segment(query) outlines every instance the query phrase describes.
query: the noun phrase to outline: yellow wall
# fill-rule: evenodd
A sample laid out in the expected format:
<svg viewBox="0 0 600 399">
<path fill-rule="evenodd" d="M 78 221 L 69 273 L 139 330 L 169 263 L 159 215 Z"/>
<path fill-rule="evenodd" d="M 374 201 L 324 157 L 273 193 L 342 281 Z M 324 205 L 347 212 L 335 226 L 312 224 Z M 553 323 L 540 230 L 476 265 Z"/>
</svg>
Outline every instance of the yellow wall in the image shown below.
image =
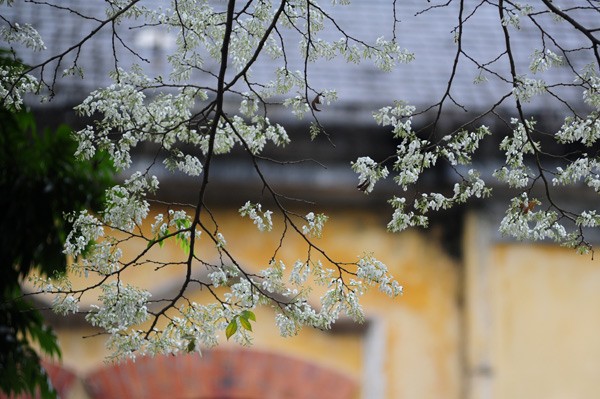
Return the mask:
<svg viewBox="0 0 600 399">
<path fill-rule="evenodd" d="M 367 327 L 351 327 L 341 332 L 325 332 L 306 328 L 296 337 L 280 338 L 273 321 L 273 310 L 266 308 L 257 310 L 254 337 L 254 348 L 307 360 L 350 376 L 362 386 L 361 398 L 478 399 L 551 399 L 555 398 L 584 399 L 596 397 L 600 389 L 600 269 L 590 256 L 578 256 L 572 250 L 547 244 L 524 244 L 504 240 L 497 236 L 497 227 L 488 214 L 472 212 L 467 216 L 463 238 L 464 258 L 460 263 L 445 252 L 433 234 L 414 231 L 393 235 L 385 231 L 385 219 L 354 210 L 333 210 L 319 245 L 338 261 L 353 261 L 363 248 L 372 251 L 404 286 L 405 295 L 393 300 L 375 290 L 366 295 L 362 301 L 368 321 Z M 230 208 L 213 212 L 239 263 L 250 270 L 265 266 L 277 245 L 279 232 L 259 233 L 249 220 L 238 217 Z M 81 338 L 96 333 L 90 329 L 62 329 L 57 332 L 63 348 L 65 365 L 83 375 L 104 365 L 104 337 Z M 163 270 L 159 278 L 145 266 L 137 268 L 128 278 L 158 292 L 181 280 L 182 269 Z M 306 245 L 291 237 L 278 257 L 290 262 L 306 254 Z M 172 260 L 182 256 L 182 249 L 168 244 L 161 251 L 162 260 Z M 206 292 L 196 291 L 190 295 L 195 301 L 207 301 Z M 132 249 L 144 249 L 145 243 L 132 243 Z M 223 346 L 236 345 L 223 339 Z"/>
<path fill-rule="evenodd" d="M 596 397 L 600 389 L 600 269 L 590 256 L 578 256 L 571 250 L 547 244 L 532 245 L 507 241 L 498 237 L 495 224 L 486 213 L 470 213 L 466 219 L 463 263 L 448 256 L 433 234 L 411 231 L 396 235 L 385 232 L 385 219 L 354 210 L 328 211 L 330 218 L 319 245 L 336 260 L 353 261 L 363 248 L 372 251 L 404 286 L 405 295 L 394 300 L 374 290 L 362 299 L 368 323 L 364 328 L 352 327 L 341 332 L 325 332 L 305 328 L 297 337 L 281 338 L 274 324 L 272 309 L 257 309 L 254 337 L 254 348 L 307 360 L 349 375 L 362 386 L 361 398 L 478 399 L 551 399 L 555 398 L 584 399 Z M 252 270 L 266 265 L 278 243 L 278 231 L 268 234 L 258 232 L 249 220 L 242 219 L 228 208 L 215 211 L 221 229 L 240 264 Z M 94 330 L 63 329 L 58 331 L 64 354 L 64 364 L 82 375 L 102 366 L 106 353 L 103 346 L 104 337 L 81 338 L 95 334 Z M 144 266 L 137 268 L 128 278 L 158 292 L 182 279 L 180 269 L 164 270 L 159 278 Z M 306 245 L 291 237 L 278 257 L 290 262 L 306 254 Z M 175 245 L 166 245 L 160 256 L 165 260 L 180 258 L 184 252 Z M 206 292 L 196 291 L 190 295 L 195 301 L 207 301 Z M 223 346 L 236 345 L 223 339 Z M 132 243 L 138 250 L 146 245 Z"/>
<path fill-rule="evenodd" d="M 494 279 L 492 288 L 493 302 L 493 321 L 496 325 L 492 348 L 497 370 L 494 392 L 498 398 L 520 397 L 535 398 L 588 398 L 600 395 L 600 267 L 587 256 L 578 256 L 568 249 L 538 245 L 504 245 L 495 245 L 491 253 Z"/>
<path fill-rule="evenodd" d="M 489 225 L 481 215 L 472 214 L 469 219 L 466 240 L 469 250 L 466 258 L 467 280 L 466 334 L 467 340 L 469 398 L 583 399 L 597 397 L 600 392 L 600 288 L 600 268 L 590 255 L 577 255 L 573 250 L 549 244 L 526 244 L 493 239 L 493 225 Z"/>
<path fill-rule="evenodd" d="M 280 338 L 270 309 L 257 310 L 254 338 L 254 347 L 311 360 L 318 364 L 335 369 L 353 377 L 364 387 L 363 397 L 373 397 L 435 399 L 459 397 L 461 380 L 460 357 L 460 314 L 458 306 L 460 266 L 443 251 L 438 243 L 427 235 L 411 232 L 395 235 L 385 232 L 385 219 L 363 212 L 344 210 L 326 212 L 330 217 L 319 245 L 334 259 L 353 262 L 363 249 L 371 251 L 390 268 L 391 273 L 404 285 L 405 295 L 393 300 L 374 290 L 362 299 L 369 327 L 348 332 L 335 333 L 306 329 L 294 338 Z M 278 241 L 278 231 L 260 234 L 248 219 L 241 219 L 231 208 L 214 211 L 228 244 L 242 265 L 249 268 L 264 267 L 268 262 Z M 63 348 L 65 365 L 83 374 L 101 366 L 106 353 L 103 348 L 104 337 L 80 338 L 94 331 L 60 330 L 58 335 Z M 160 290 L 173 281 L 182 281 L 181 267 L 162 271 L 159 278 L 144 265 L 127 277 L 152 290 Z M 299 240 L 290 238 L 278 256 L 289 262 L 306 255 L 306 245 Z M 162 260 L 182 258 L 182 250 L 173 245 L 163 247 Z M 131 242 L 132 249 L 143 249 L 146 244 Z M 202 300 L 204 293 L 197 292 L 194 296 L 196 300 Z M 282 224 L 276 219 L 276 228 Z"/>
</svg>

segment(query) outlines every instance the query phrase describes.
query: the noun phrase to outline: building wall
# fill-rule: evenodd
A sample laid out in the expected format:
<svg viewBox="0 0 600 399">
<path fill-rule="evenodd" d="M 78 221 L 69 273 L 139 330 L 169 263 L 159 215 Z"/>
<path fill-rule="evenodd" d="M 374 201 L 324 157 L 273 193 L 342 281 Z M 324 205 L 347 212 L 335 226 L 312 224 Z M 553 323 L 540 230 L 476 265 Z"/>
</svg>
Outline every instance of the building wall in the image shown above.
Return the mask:
<svg viewBox="0 0 600 399">
<path fill-rule="evenodd" d="M 371 251 L 390 268 L 391 273 L 404 285 L 405 295 L 393 300 L 374 290 L 362 298 L 367 320 L 363 326 L 342 319 L 341 326 L 325 332 L 306 328 L 294 338 L 281 338 L 273 321 L 273 312 L 268 308 L 258 310 L 252 350 L 283 355 L 338 372 L 356 382 L 360 398 L 459 398 L 461 386 L 461 313 L 459 308 L 460 264 L 443 250 L 441 244 L 431 235 L 413 231 L 397 235 L 385 232 L 385 219 L 371 213 L 349 209 L 326 211 L 330 218 L 319 244 L 335 259 L 351 261 L 361 254 L 362 249 Z M 278 233 L 259 233 L 249 220 L 237 216 L 234 209 L 212 210 L 229 245 L 243 265 L 252 268 L 265 265 L 277 244 Z M 83 377 L 107 366 L 103 362 L 107 353 L 103 348 L 104 336 L 81 337 L 94 335 L 95 331 L 67 327 L 57 331 L 64 355 L 64 366 Z M 158 277 L 147 269 L 139 268 L 127 277 L 159 294 L 167 291 L 174 281 L 181 281 L 181 270 L 165 271 Z M 282 259 L 293 260 L 304 255 L 307 249 L 299 240 L 290 238 L 281 254 Z M 176 245 L 165 245 L 163 259 L 175 259 L 183 253 Z M 204 292 L 196 292 L 193 296 L 194 300 L 207 300 Z M 237 348 L 236 344 L 223 341 L 223 347 L 230 349 Z M 130 242 L 132 249 L 140 249 L 143 243 Z"/>
<path fill-rule="evenodd" d="M 553 398 L 584 399 L 595 397 L 600 388 L 597 376 L 600 372 L 600 269 L 590 256 L 579 256 L 569 249 L 547 244 L 526 244 L 507 241 L 498 236 L 494 219 L 485 210 L 470 212 L 466 217 L 463 239 L 464 248 L 462 262 L 448 255 L 438 233 L 412 231 L 394 235 L 385 232 L 385 217 L 353 209 L 328 211 L 331 218 L 319 243 L 333 258 L 351 260 L 362 247 L 371 250 L 389 266 L 391 273 L 404 285 L 405 295 L 392 300 L 374 290 L 362 298 L 367 320 L 362 326 L 343 319 L 331 332 L 306 329 L 293 338 L 280 338 L 273 321 L 273 313 L 269 308 L 257 309 L 253 346 L 244 349 L 223 339 L 221 349 L 234 352 L 249 351 L 262 358 L 273 356 L 286 358 L 299 370 L 318 369 L 321 376 L 333 373 L 355 389 L 353 398 L 509 399 L 514 398 L 542 399 Z M 104 338 L 91 328 L 59 327 L 58 334 L 63 350 L 63 366 L 79 377 L 70 398 L 81 398 L 102 372 L 120 374 L 105 363 Z M 250 221 L 237 217 L 232 209 L 213 210 L 230 245 L 246 268 L 263 264 L 273 251 L 272 235 L 259 233 Z M 161 293 L 181 279 L 180 271 L 166 272 L 158 278 L 141 268 L 128 277 Z M 281 255 L 293 260 L 304 253 L 306 247 L 292 239 Z M 181 248 L 167 245 L 165 259 L 180 256 Z M 295 374 L 302 384 L 310 384 L 312 380 L 300 372 Z M 198 291 L 191 296 L 198 301 L 208 300 L 205 293 Z"/>
<path fill-rule="evenodd" d="M 471 213 L 468 219 L 464 245 L 469 249 L 465 258 L 466 280 L 465 334 L 468 398 L 476 399 L 532 398 L 567 398 L 572 399 L 597 397 L 600 388 L 598 377 L 600 370 L 600 312 L 600 268 L 590 255 L 577 255 L 573 250 L 549 244 L 529 244 L 503 241 L 497 235 L 493 221 L 487 215 Z"/>
</svg>

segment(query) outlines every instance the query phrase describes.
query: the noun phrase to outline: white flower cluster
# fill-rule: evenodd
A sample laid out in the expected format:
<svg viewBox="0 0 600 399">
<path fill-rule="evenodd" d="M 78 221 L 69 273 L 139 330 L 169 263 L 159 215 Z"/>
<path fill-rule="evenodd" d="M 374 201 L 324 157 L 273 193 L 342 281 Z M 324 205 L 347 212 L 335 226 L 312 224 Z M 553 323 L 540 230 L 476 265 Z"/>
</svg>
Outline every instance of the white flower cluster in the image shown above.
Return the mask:
<svg viewBox="0 0 600 399">
<path fill-rule="evenodd" d="M 293 114 L 299 119 L 301 119 L 309 112 L 310 108 L 308 101 L 301 95 L 296 95 L 296 96 L 288 98 L 282 103 L 286 107 L 291 108 Z"/>
<path fill-rule="evenodd" d="M 554 185 L 567 185 L 576 183 L 583 179 L 588 186 L 592 188 L 597 192 L 600 192 L 600 163 L 595 159 L 591 159 L 584 153 L 582 156 L 569 164 L 564 169 L 561 167 L 557 167 L 555 176 L 552 180 Z"/>
<path fill-rule="evenodd" d="M 120 282 L 112 282 L 102 285 L 102 294 L 98 297 L 102 305 L 91 305 L 92 311 L 85 317 L 92 325 L 100 327 L 112 334 L 123 332 L 134 326 L 142 323 L 147 320 L 148 316 L 147 302 L 151 295 L 149 292 L 141 290 L 130 285 L 124 285 Z"/>
<path fill-rule="evenodd" d="M 494 172 L 494 177 L 503 182 L 507 183 L 510 187 L 519 188 L 525 187 L 530 183 L 531 173 L 529 168 L 524 161 L 525 154 L 533 154 L 539 146 L 539 144 L 531 140 L 528 131 L 534 130 L 535 124 L 535 120 L 526 120 L 525 126 L 514 117 L 511 122 L 516 125 L 512 132 L 512 136 L 506 136 L 502 141 L 499 148 L 505 152 L 506 161 L 505 166 Z"/>
<path fill-rule="evenodd" d="M 291 283 L 297 286 L 302 286 L 306 282 L 308 277 L 311 272 L 311 263 L 299 260 L 297 260 L 294 264 L 290 275 L 290 279 L 289 279 Z"/>
<path fill-rule="evenodd" d="M 576 222 L 577 226 L 588 227 L 596 227 L 600 226 L 600 217 L 594 209 L 590 211 L 584 211 L 577 217 Z"/>
<path fill-rule="evenodd" d="M 406 211 L 406 198 L 394 196 L 389 202 L 394 209 L 391 220 L 387 226 L 388 230 L 392 232 L 400 232 L 410 227 L 428 227 L 428 219 L 425 215 L 417 214 L 413 211 Z"/>
<path fill-rule="evenodd" d="M 218 231 L 215 235 L 216 243 L 217 247 L 225 247 L 227 244 L 227 242 L 223 234 L 219 232 Z"/>
<path fill-rule="evenodd" d="M 128 168 L 131 164 L 130 150 L 141 142 L 147 141 L 158 143 L 166 150 L 171 150 L 177 142 L 199 145 L 204 138 L 193 129 L 190 129 L 188 122 L 196 99 L 204 100 L 208 97 L 204 91 L 187 88 L 180 88 L 177 94 L 165 93 L 155 95 L 149 100 L 143 91 L 161 82 L 147 78 L 139 66 L 135 66 L 129 71 L 119 70 L 112 75 L 116 83 L 105 88 L 92 92 L 76 109 L 79 114 L 89 117 L 101 113 L 102 119 L 97 122 L 94 127 L 88 126 L 77 133 L 79 144 L 78 153 L 86 157 L 93 155 L 93 148 L 97 146 L 108 151 L 115 166 L 120 169 Z M 173 164 L 186 171 L 199 174 L 198 161 L 189 158 L 179 159 L 180 152 L 175 152 L 175 160 Z M 115 131 L 121 133 L 118 140 L 112 140 Z"/>
<path fill-rule="evenodd" d="M 583 98 L 586 103 L 600 111 L 600 77 L 596 75 L 596 70 L 588 68 L 585 72 L 585 76 L 584 78 L 588 86 L 583 93 Z"/>
<path fill-rule="evenodd" d="M 161 237 L 168 234 L 171 227 L 174 227 L 179 230 L 187 228 L 191 225 L 190 217 L 185 210 L 176 210 L 169 209 L 166 222 L 163 214 L 158 214 L 155 216 L 155 220 L 151 227 L 152 234 L 157 237 Z M 196 232 L 196 236 L 200 236 L 200 232 Z"/>
<path fill-rule="evenodd" d="M 416 109 L 417 108 L 402 101 L 397 101 L 393 107 L 391 106 L 384 107 L 372 114 L 377 124 L 384 126 L 392 126 L 394 135 L 397 137 L 403 137 L 413 130 L 411 126 L 412 122 L 411 117 Z M 402 120 L 406 118 L 406 121 Z"/>
<path fill-rule="evenodd" d="M 299 119 L 302 119 L 311 109 L 310 105 L 306 98 L 301 94 L 299 94 L 294 96 L 286 98 L 283 102 L 284 107 L 291 108 L 291 113 Z M 301 79 L 301 75 L 299 71 L 292 73 L 282 70 L 283 73 L 278 73 L 279 78 L 276 83 L 271 83 L 275 87 L 279 87 L 274 90 L 279 91 L 286 87 L 298 86 L 298 91 L 303 90 L 304 83 Z M 328 105 L 337 100 L 337 92 L 334 90 L 324 90 L 314 96 L 319 98 L 320 103 Z M 314 139 L 315 135 L 310 136 Z"/>
<path fill-rule="evenodd" d="M 191 249 L 191 243 L 190 239 L 192 234 L 191 228 L 192 224 L 191 219 L 185 210 L 180 210 L 176 211 L 169 209 L 166 222 L 163 214 L 157 214 L 151 226 L 152 238 L 148 240 L 147 248 L 149 248 L 157 243 L 161 248 L 164 244 L 164 241 L 169 238 L 174 237 L 177 244 L 188 254 Z M 201 237 L 202 230 L 196 226 L 194 234 L 197 239 Z"/>
<path fill-rule="evenodd" d="M 75 258 L 83 254 L 89 248 L 90 244 L 94 242 L 104 235 L 104 230 L 100 221 L 95 216 L 91 215 L 85 210 L 82 210 L 77 216 L 73 215 L 69 216 L 69 221 L 73 223 L 73 226 L 66 239 L 64 247 L 64 253 Z"/>
<path fill-rule="evenodd" d="M 121 267 L 120 260 L 123 254 L 122 249 L 115 245 L 116 240 L 111 237 L 104 237 L 104 230 L 102 224 L 96 217 L 89 215 L 87 211 L 83 211 L 75 218 L 72 214 L 70 217 L 73 222 L 73 228 L 67 237 L 64 249 L 65 254 L 73 257 L 73 261 L 68 267 L 68 272 L 73 275 L 88 277 L 91 272 L 98 275 L 108 277 L 120 271 Z M 66 274 L 61 278 L 54 278 L 50 281 L 39 281 L 35 284 L 45 292 L 55 292 L 59 293 L 54 303 L 55 309 L 62 313 L 75 312 L 78 300 L 68 294 L 71 290 L 71 284 Z"/>
<path fill-rule="evenodd" d="M 420 176 L 423 170 L 435 165 L 438 155 L 426 149 L 431 144 L 428 140 L 420 139 L 412 129 L 412 117 L 415 107 L 407 104 L 405 102 L 397 101 L 394 107 L 384 107 L 374 114 L 374 118 L 377 123 L 383 126 L 392 126 L 394 137 L 402 139 L 396 150 L 396 159 L 393 168 L 397 174 L 394 178 L 395 182 L 399 185 L 406 191 L 409 185 L 414 184 Z"/>
<path fill-rule="evenodd" d="M 515 81 L 516 85 L 513 91 L 514 96 L 518 99 L 523 102 L 530 102 L 533 97 L 540 94 L 545 93 L 547 89 L 546 84 L 543 80 L 539 79 L 533 79 L 521 76 Z"/>
<path fill-rule="evenodd" d="M 281 336 L 288 337 L 296 335 L 303 326 L 313 326 L 317 328 L 327 329 L 330 325 L 322 313 L 320 314 L 305 301 L 301 302 L 294 302 L 284 307 L 285 312 L 280 312 L 275 315 L 275 323 L 279 330 Z"/>
<path fill-rule="evenodd" d="M 163 162 L 165 164 L 166 168 L 172 171 L 178 170 L 190 176 L 199 176 L 203 170 L 203 166 L 201 161 L 196 156 L 189 154 L 184 154 L 178 149 L 172 149 L 170 156 L 166 158 Z"/>
<path fill-rule="evenodd" d="M 357 159 L 357 161 L 351 163 L 352 170 L 356 173 L 358 173 L 359 187 L 366 193 L 371 193 L 376 183 L 376 182 L 387 177 L 389 173 L 386 167 L 378 164 L 369 157 L 361 157 Z"/>
<path fill-rule="evenodd" d="M 393 197 L 389 202 L 394 209 L 391 220 L 386 227 L 392 232 L 400 232 L 410 227 L 428 227 L 429 219 L 426 215 L 430 210 L 448 209 L 457 204 L 464 203 L 472 197 L 481 198 L 488 197 L 491 193 L 491 189 L 487 187 L 476 171 L 470 168 L 467 175 L 461 183 L 455 183 L 452 197 L 447 197 L 439 193 L 424 193 L 413 201 L 413 210 L 407 211 L 406 197 Z"/>
<path fill-rule="evenodd" d="M 27 23 L 24 24 L 14 23 L 8 27 L 0 27 L 0 38 L 7 43 L 17 43 L 22 45 L 35 51 L 40 51 L 46 49 L 43 41 L 37 30 Z"/>
<path fill-rule="evenodd" d="M 368 286 L 377 284 L 380 291 L 391 297 L 394 297 L 402 294 L 403 289 L 393 277 L 388 272 L 387 266 L 380 261 L 374 258 L 372 254 L 367 254 L 358 261 L 357 268 L 357 277 L 363 280 Z"/>
<path fill-rule="evenodd" d="M 158 188 L 158 179 L 154 176 L 149 178 L 145 176 L 140 172 L 136 172 L 121 185 L 116 185 L 106 191 L 106 202 L 105 209 L 102 215 L 105 223 L 112 227 L 131 232 L 136 226 L 140 226 L 149 213 L 149 204 L 145 198 L 147 192 L 155 192 Z"/>
<path fill-rule="evenodd" d="M 248 200 L 239 210 L 240 215 L 244 217 L 248 216 L 254 223 L 257 227 L 259 231 L 271 231 L 273 227 L 273 224 L 271 216 L 273 212 L 269 210 L 262 212 L 262 205 L 258 203 L 253 204 Z"/>
<path fill-rule="evenodd" d="M 406 50 L 402 50 L 394 40 L 387 40 L 383 37 L 378 37 L 374 43 L 369 45 L 346 36 L 332 42 L 328 42 L 319 38 L 310 38 L 310 47 L 308 44 L 308 38 L 304 36 L 300 41 L 300 50 L 301 54 L 308 54 L 308 62 L 314 62 L 321 58 L 328 59 L 332 59 L 338 56 L 343 57 L 348 63 L 358 63 L 364 60 L 372 60 L 375 65 L 382 71 L 390 71 L 393 67 L 399 63 L 406 63 L 411 62 L 414 58 L 414 54 Z M 325 17 L 321 9 L 313 5 L 310 10 L 311 16 L 311 30 L 313 33 L 324 29 L 324 21 Z M 307 5 L 302 2 L 291 9 L 290 14 L 286 13 L 289 18 L 290 15 L 300 18 L 304 18 Z"/>
<path fill-rule="evenodd" d="M 480 177 L 479 173 L 473 169 L 469 169 L 464 179 L 461 183 L 455 183 L 452 197 L 447 197 L 439 193 L 423 193 L 420 198 L 415 199 L 414 208 L 422 214 L 427 214 L 430 210 L 449 209 L 455 205 L 464 203 L 471 198 L 486 198 L 491 194 L 491 190 Z"/>
<path fill-rule="evenodd" d="M 208 274 L 208 278 L 210 279 L 211 283 L 214 287 L 226 286 L 228 284 L 229 278 L 228 274 L 222 269 L 219 268 L 214 271 L 213 271 Z"/>
<path fill-rule="evenodd" d="M 567 143 L 580 142 L 589 147 L 595 144 L 600 137 L 600 113 L 596 112 L 591 112 L 586 118 L 576 117 L 567 117 L 564 122 L 560 130 L 556 133 L 555 137 L 559 143 Z"/>
<path fill-rule="evenodd" d="M 557 67 L 563 65 L 564 61 L 563 57 L 558 55 L 549 49 L 547 49 L 544 51 L 536 49 L 532 56 L 532 60 L 529 67 L 531 72 L 536 73 L 543 72 L 547 70 L 552 67 Z"/>
<path fill-rule="evenodd" d="M 307 301 L 303 299 L 293 301 L 283 307 L 283 311 L 277 314 L 275 322 L 278 327 L 282 336 L 289 336 L 296 335 L 302 326 L 310 326 L 322 329 L 329 329 L 342 313 L 347 315 L 355 320 L 360 321 L 364 320 L 364 314 L 359 302 L 359 298 L 364 290 L 362 286 L 362 281 L 358 281 L 352 280 L 349 285 L 345 285 L 344 281 L 340 278 L 332 278 L 326 285 L 327 291 L 320 298 L 321 307 L 318 311 L 309 305 Z"/>
<path fill-rule="evenodd" d="M 473 154 L 479 147 L 479 142 L 492 133 L 485 124 L 473 131 L 462 130 L 454 134 L 443 137 L 440 143 L 436 144 L 418 137 L 412 129 L 412 118 L 415 108 L 403 102 L 396 102 L 395 107 L 384 107 L 373 115 L 378 124 L 392 127 L 394 136 L 402 140 L 397 148 L 393 168 L 396 173 L 394 180 L 404 191 L 417 182 L 424 170 L 435 165 L 440 158 L 445 159 L 451 166 L 471 164 Z M 427 227 L 429 218 L 425 214 L 431 210 L 447 209 L 457 204 L 466 202 L 471 197 L 483 198 L 489 196 L 491 191 L 480 177 L 479 173 L 473 169 L 469 169 L 466 176 L 461 176 L 461 182 L 454 185 L 453 196 L 447 197 L 439 193 L 423 194 L 412 203 L 412 210 L 407 210 L 406 198 L 394 197 L 389 201 L 394 209 L 392 219 L 388 224 L 388 230 L 395 232 L 399 232 L 409 227 Z M 388 172 L 387 168 L 368 157 L 362 157 L 352 164 L 353 170 L 359 174 L 359 188 L 369 193 L 378 179 L 387 177 Z"/>
<path fill-rule="evenodd" d="M 285 264 L 280 260 L 278 261 L 272 260 L 267 268 L 261 270 L 259 274 L 262 279 L 258 281 L 263 291 L 270 293 L 281 293 L 284 295 L 288 294 L 284 283 L 284 272 L 286 268 Z M 297 294 L 297 292 L 292 292 L 292 294 Z"/>
<path fill-rule="evenodd" d="M 79 300 L 72 295 L 56 295 L 52 303 L 52 307 L 55 312 L 60 314 L 64 316 L 71 313 L 77 313 L 79 310 Z"/>
<path fill-rule="evenodd" d="M 139 355 L 176 354 L 180 352 L 200 352 L 202 348 L 209 348 L 217 345 L 219 334 L 226 326 L 225 319 L 226 315 L 222 307 L 216 304 L 204 305 L 192 302 L 188 305 L 179 307 L 178 311 L 181 316 L 172 318 L 165 328 L 161 330 L 155 329 L 148 333 L 138 329 L 131 329 L 112 334 L 109 338 L 107 345 L 113 352 L 112 357 L 118 359 L 127 358 L 134 359 Z"/>
<path fill-rule="evenodd" d="M 438 158 L 437 154 L 432 151 L 427 150 L 430 143 L 428 140 L 420 139 L 415 135 L 411 137 L 404 137 L 396 149 L 396 158 L 392 169 L 398 174 L 394 177 L 394 181 L 401 186 L 404 191 L 407 191 L 409 186 L 417 182 L 423 171 L 435 165 Z"/>
<path fill-rule="evenodd" d="M 217 304 L 212 304 L 204 305 L 193 302 L 186 306 L 182 306 L 179 310 L 182 317 L 175 317 L 172 321 L 162 333 L 155 336 L 162 338 L 153 340 L 159 342 L 164 341 L 162 345 L 153 345 L 151 348 L 151 354 L 165 353 L 167 351 L 173 351 L 173 343 L 178 343 L 177 350 L 182 350 L 184 347 L 186 352 L 199 351 L 203 348 L 209 348 L 217 345 L 219 335 L 224 329 L 226 313 L 223 308 Z"/>
<path fill-rule="evenodd" d="M 600 138 L 600 80 L 595 69 L 589 67 L 584 70 L 582 79 L 587 86 L 583 93 L 583 98 L 586 103 L 596 109 L 585 117 L 575 116 L 566 117 L 561 129 L 556 134 L 556 138 L 559 143 L 567 143 L 580 142 L 589 147 L 595 144 Z"/>
<path fill-rule="evenodd" d="M 245 144 L 253 154 L 259 154 L 263 149 L 268 140 L 278 146 L 283 146 L 289 142 L 289 138 L 285 129 L 279 124 L 272 125 L 268 118 L 260 116 L 254 116 L 249 124 L 242 118 L 238 116 L 231 117 L 231 124 L 227 123 L 222 123 L 218 129 L 215 144 L 215 149 L 216 153 L 228 153 L 236 142 Z M 207 147 L 203 145 L 202 148 L 207 152 Z"/>
<path fill-rule="evenodd" d="M 14 67 L 0 66 L 0 105 L 9 108 L 13 107 L 17 109 L 21 108 L 23 104 L 23 95 L 27 93 L 37 92 L 39 84 L 36 78 L 28 74 L 23 74 L 23 69 Z"/>
<path fill-rule="evenodd" d="M 339 318 L 340 314 L 344 313 L 355 320 L 362 321 L 364 318 L 364 312 L 359 302 L 359 298 L 365 290 L 361 286 L 361 282 L 351 281 L 351 284 L 347 287 L 341 278 L 335 278 L 329 283 L 327 292 L 320 298 L 322 308 L 318 315 L 321 317 L 317 320 L 322 324 L 324 328 L 330 328 L 331 324 Z"/>
<path fill-rule="evenodd" d="M 343 313 L 357 320 L 362 320 L 364 315 L 358 299 L 370 286 L 377 285 L 381 292 L 393 297 L 402 294 L 402 287 L 388 273 L 387 267 L 370 254 L 361 257 L 357 264 L 356 278 L 346 283 L 342 277 L 333 277 L 333 269 L 324 268 L 320 261 L 295 261 L 291 274 L 286 273 L 286 266 L 282 260 L 272 260 L 267 268 L 254 277 L 238 276 L 240 280 L 230 285 L 230 292 L 226 293 L 224 305 L 217 314 L 213 314 L 212 327 L 217 323 L 216 319 L 232 320 L 247 311 L 252 311 L 256 306 L 269 303 L 267 295 L 277 293 L 285 299 L 273 305 L 276 310 L 275 322 L 283 336 L 295 335 L 302 326 L 311 326 L 324 329 L 330 328 L 332 323 Z M 307 279 L 308 275 L 312 275 L 316 284 L 324 286 L 326 291 L 321 297 L 320 310 L 313 308 L 306 300 L 307 292 L 286 287 L 286 280 L 302 288 Z M 228 273 L 223 270 L 211 272 L 210 277 L 213 282 L 223 285 L 230 281 Z M 247 343 L 250 338 L 246 334 L 248 330 L 234 328 L 232 335 L 241 343 Z M 215 330 L 211 330 L 210 336 L 215 335 Z"/>
<path fill-rule="evenodd" d="M 542 240 L 548 238 L 557 238 L 557 227 L 562 238 L 565 234 L 564 231 L 558 223 L 556 223 L 558 216 L 555 212 L 540 210 L 537 211 L 533 208 L 541 204 L 540 200 L 533 198 L 531 200 L 525 192 L 519 197 L 513 198 L 504 218 L 501 222 L 499 231 L 504 235 L 508 235 L 520 240 L 530 239 L 531 240 Z"/>
<path fill-rule="evenodd" d="M 474 131 L 460 130 L 457 134 L 450 136 L 444 136 L 443 141 L 447 143 L 439 147 L 439 154 L 448 160 L 451 165 L 467 165 L 471 163 L 473 154 L 479 147 L 479 142 L 491 133 L 487 126 L 483 125 Z"/>
<path fill-rule="evenodd" d="M 254 308 L 259 303 L 260 295 L 253 285 L 253 283 L 248 279 L 244 278 L 229 286 L 230 291 L 224 294 L 225 302 L 231 305 L 240 306 L 244 308 Z"/>
<path fill-rule="evenodd" d="M 507 7 L 503 9 L 504 16 L 501 23 L 505 26 L 511 26 L 517 29 L 520 29 L 520 17 L 529 15 L 534 11 L 534 7 L 529 4 L 524 4 L 515 2 L 510 5 L 511 7 Z"/>
<path fill-rule="evenodd" d="M 84 274 L 87 278 L 91 271 L 104 276 L 109 276 L 120 270 L 121 267 L 120 262 L 122 255 L 122 249 L 114 245 L 111 239 L 104 239 L 106 240 L 90 245 L 86 254 L 70 266 L 69 271 L 74 274 L 79 275 Z"/>
<path fill-rule="evenodd" d="M 305 219 L 308 224 L 302 226 L 302 233 L 310 237 L 320 238 L 322 235 L 322 231 L 325 223 L 328 219 L 327 215 L 321 214 L 314 214 L 313 212 L 309 212 L 305 217 Z"/>
</svg>

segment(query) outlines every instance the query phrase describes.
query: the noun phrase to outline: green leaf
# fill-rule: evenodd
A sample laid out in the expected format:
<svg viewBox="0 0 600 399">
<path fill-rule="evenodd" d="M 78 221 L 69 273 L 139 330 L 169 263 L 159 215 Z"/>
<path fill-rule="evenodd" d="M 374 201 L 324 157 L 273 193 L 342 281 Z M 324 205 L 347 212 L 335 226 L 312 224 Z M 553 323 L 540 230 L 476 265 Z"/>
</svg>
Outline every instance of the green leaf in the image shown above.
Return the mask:
<svg viewBox="0 0 600 399">
<path fill-rule="evenodd" d="M 190 353 L 194 351 L 196 346 L 195 340 L 193 339 L 191 339 L 188 344 L 186 350 L 187 348 L 187 352 Z"/>
<path fill-rule="evenodd" d="M 248 310 L 244 310 L 241 314 L 240 317 L 249 320 L 256 321 L 256 317 L 254 313 L 252 311 Z"/>
<path fill-rule="evenodd" d="M 189 254 L 190 250 L 190 242 L 185 237 L 183 234 L 178 234 L 175 239 L 176 239 L 176 241 L 179 245 L 181 249 L 185 252 L 186 255 Z"/>
<path fill-rule="evenodd" d="M 252 327 L 248 319 L 241 317 L 240 316 L 239 321 L 240 323 L 243 328 L 249 331 L 252 331 Z"/>
<path fill-rule="evenodd" d="M 226 338 L 228 339 L 233 335 L 236 333 L 238 327 L 235 317 L 228 325 L 226 328 Z"/>
</svg>

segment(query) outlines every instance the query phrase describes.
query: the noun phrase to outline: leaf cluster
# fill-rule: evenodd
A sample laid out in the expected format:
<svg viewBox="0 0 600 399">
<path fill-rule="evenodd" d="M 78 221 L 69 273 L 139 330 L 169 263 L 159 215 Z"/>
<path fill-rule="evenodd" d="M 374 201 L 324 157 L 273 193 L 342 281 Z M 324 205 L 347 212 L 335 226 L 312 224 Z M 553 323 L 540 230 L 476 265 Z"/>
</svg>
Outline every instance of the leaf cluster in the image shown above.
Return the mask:
<svg viewBox="0 0 600 399">
<path fill-rule="evenodd" d="M 226 328 L 226 335 L 227 339 L 231 338 L 238 330 L 238 326 L 240 326 L 244 329 L 251 332 L 252 330 L 252 326 L 249 320 L 256 321 L 256 317 L 254 313 L 248 310 L 244 310 L 238 315 L 233 318 L 229 323 Z"/>
<path fill-rule="evenodd" d="M 4 292 L 0 308 L 0 390 L 8 394 L 25 392 L 31 395 L 38 393 L 43 398 L 56 398 L 56 393 L 49 381 L 45 371 L 40 364 L 40 355 L 31 347 L 32 343 L 38 346 L 43 353 L 50 357 L 60 357 L 60 351 L 55 334 L 50 327 L 46 325 L 39 311 L 35 310 L 29 302 L 20 297 L 20 288 L 12 287 L 8 292 Z"/>
</svg>

